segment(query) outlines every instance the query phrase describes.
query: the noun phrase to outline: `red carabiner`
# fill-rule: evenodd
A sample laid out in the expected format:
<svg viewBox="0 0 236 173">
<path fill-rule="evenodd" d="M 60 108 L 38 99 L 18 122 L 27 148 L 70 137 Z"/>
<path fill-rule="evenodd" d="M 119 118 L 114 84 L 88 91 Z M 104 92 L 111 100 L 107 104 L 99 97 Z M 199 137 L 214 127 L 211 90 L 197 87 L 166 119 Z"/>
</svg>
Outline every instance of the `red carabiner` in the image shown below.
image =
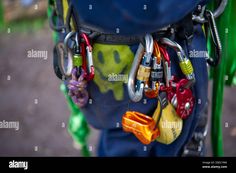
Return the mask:
<svg viewBox="0 0 236 173">
<path fill-rule="evenodd" d="M 161 45 L 159 45 L 159 49 L 165 60 L 166 61 L 168 62 L 168 66 L 170 66 L 170 58 L 168 53 L 166 49 L 166 48 Z"/>
<path fill-rule="evenodd" d="M 88 36 L 84 33 L 83 33 L 79 36 L 84 39 L 84 42 L 79 43 L 81 44 L 81 54 L 83 59 L 83 63 L 82 68 L 84 69 L 85 73 L 85 79 L 88 81 L 92 80 L 94 77 L 94 69 L 92 53 L 92 47 L 89 40 Z"/>
</svg>

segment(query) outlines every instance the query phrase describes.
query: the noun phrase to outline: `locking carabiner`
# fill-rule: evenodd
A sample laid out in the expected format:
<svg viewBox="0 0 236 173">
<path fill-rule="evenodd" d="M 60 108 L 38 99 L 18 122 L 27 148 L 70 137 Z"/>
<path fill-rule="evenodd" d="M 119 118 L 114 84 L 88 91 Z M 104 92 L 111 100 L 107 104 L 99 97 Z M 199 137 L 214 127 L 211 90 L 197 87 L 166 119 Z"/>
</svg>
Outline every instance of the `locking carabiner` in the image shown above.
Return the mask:
<svg viewBox="0 0 236 173">
<path fill-rule="evenodd" d="M 143 44 L 139 44 L 138 50 L 136 52 L 132 65 L 129 76 L 128 83 L 128 90 L 129 96 L 132 101 L 137 102 L 141 100 L 143 96 L 143 92 L 145 85 L 149 79 L 151 68 L 151 64 L 153 49 L 153 39 L 151 35 L 150 34 L 146 34 L 145 39 L 145 53 L 144 51 L 144 47 L 141 45 Z M 137 80 L 136 83 L 135 85 L 135 76 Z"/>
<path fill-rule="evenodd" d="M 145 96 L 149 98 L 156 98 L 158 96 L 159 90 L 160 82 L 162 82 L 163 78 L 163 69 L 161 59 L 161 55 L 157 41 L 154 41 L 154 48 L 153 52 L 152 65 L 150 77 L 151 87 L 148 86 L 148 87 L 149 88 L 145 87 Z"/>
<path fill-rule="evenodd" d="M 195 82 L 195 77 L 194 72 L 191 61 L 188 59 L 183 49 L 179 44 L 174 41 L 171 40 L 167 38 L 161 38 L 160 41 L 162 44 L 169 46 L 175 50 L 177 54 L 179 60 L 179 64 L 182 72 L 184 74 L 191 84 Z"/>
<path fill-rule="evenodd" d="M 139 86 L 143 83 L 145 84 L 144 88 L 148 88 L 148 83 L 151 71 L 151 64 L 153 51 L 153 47 L 154 43 L 153 42 L 153 38 L 150 34 L 146 34 L 145 39 L 145 51 L 141 64 L 140 63 L 139 68 L 137 74 L 137 87 L 139 90 Z"/>
</svg>

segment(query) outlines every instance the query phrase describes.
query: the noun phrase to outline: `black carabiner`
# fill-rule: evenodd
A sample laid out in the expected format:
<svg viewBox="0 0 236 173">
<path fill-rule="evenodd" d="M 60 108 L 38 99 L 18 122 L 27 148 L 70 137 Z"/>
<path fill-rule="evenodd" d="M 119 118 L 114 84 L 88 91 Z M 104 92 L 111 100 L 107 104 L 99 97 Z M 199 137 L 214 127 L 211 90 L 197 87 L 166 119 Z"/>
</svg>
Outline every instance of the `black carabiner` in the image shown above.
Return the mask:
<svg viewBox="0 0 236 173">
<path fill-rule="evenodd" d="M 222 47 L 218 32 L 214 17 L 213 13 L 211 11 L 207 10 L 206 10 L 204 14 L 210 29 L 211 35 L 215 48 L 215 53 L 216 51 L 215 55 L 216 57 L 214 59 L 210 57 L 207 60 L 208 64 L 214 67 L 216 67 L 220 62 L 222 55 Z"/>
</svg>

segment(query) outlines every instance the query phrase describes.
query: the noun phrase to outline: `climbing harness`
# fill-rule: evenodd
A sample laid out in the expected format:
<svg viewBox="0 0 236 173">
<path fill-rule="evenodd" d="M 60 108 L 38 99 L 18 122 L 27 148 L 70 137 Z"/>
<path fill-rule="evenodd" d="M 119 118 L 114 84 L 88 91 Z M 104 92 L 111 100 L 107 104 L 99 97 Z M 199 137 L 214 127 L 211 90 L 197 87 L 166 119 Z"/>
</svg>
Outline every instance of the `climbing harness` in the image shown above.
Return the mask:
<svg viewBox="0 0 236 173">
<path fill-rule="evenodd" d="M 216 25 L 215 20 L 224 10 L 228 0 L 222 0 L 218 8 L 213 12 L 206 10 L 205 6 L 200 8 L 186 17 L 187 21 L 191 20 L 191 26 L 182 32 L 181 28 L 177 28 L 180 35 L 176 34 L 176 27 L 171 25 L 166 27 L 161 34 L 154 33 L 145 35 L 141 42 L 140 37 L 134 36 L 125 36 L 102 33 L 88 29 L 84 26 L 81 26 L 73 13 L 73 9 L 71 3 L 68 4 L 67 12 L 62 14 L 55 9 L 52 10 L 49 16 L 50 26 L 54 31 L 63 35 L 63 39 L 57 42 L 54 48 L 53 60 L 54 70 L 58 78 L 65 81 L 66 90 L 71 100 L 78 109 L 86 106 L 89 98 L 89 93 L 87 90 L 89 83 L 94 78 L 93 51 L 92 42 L 101 43 L 112 44 L 116 43 L 130 45 L 140 43 L 135 54 L 131 69 L 129 74 L 127 87 L 130 100 L 134 102 L 140 102 L 144 96 L 150 99 L 157 99 L 156 109 L 152 115 L 147 115 L 143 113 L 132 110 L 128 110 L 122 117 L 122 126 L 124 131 L 132 133 L 144 144 L 148 144 L 155 141 L 165 144 L 170 144 L 176 140 L 181 133 L 183 126 L 184 120 L 191 116 L 195 105 L 195 98 L 192 89 L 195 82 L 195 76 L 193 67 L 191 62 L 184 50 L 175 40 L 174 34 L 190 42 L 193 35 L 193 23 L 197 23 L 204 24 L 206 29 L 210 29 L 210 35 L 215 48 L 215 58 L 207 57 L 208 64 L 214 67 L 220 63 L 222 51 L 222 47 Z M 174 50 L 178 58 L 179 66 L 184 77 L 181 78 L 172 74 L 171 64 L 173 59 L 168 52 L 170 48 Z M 189 151 L 187 145 L 184 150 L 185 154 Z M 70 130 L 73 135 L 76 131 Z M 54 19 L 58 17 L 57 21 Z"/>
</svg>

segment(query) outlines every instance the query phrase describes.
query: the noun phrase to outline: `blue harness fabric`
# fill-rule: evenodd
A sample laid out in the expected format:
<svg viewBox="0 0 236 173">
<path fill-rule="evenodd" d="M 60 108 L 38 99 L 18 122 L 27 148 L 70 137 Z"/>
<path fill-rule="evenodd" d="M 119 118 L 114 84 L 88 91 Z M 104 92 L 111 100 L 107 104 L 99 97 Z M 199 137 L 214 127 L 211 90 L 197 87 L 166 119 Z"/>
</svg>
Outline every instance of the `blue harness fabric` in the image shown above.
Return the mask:
<svg viewBox="0 0 236 173">
<path fill-rule="evenodd" d="M 99 29 L 99 31 L 116 34 L 119 28 L 119 34 L 124 35 L 143 35 L 146 33 L 152 33 L 163 27 L 165 27 L 170 24 L 176 23 L 189 13 L 193 11 L 196 6 L 200 3 L 204 3 L 206 0 L 181 0 L 181 2 L 174 0 L 140 0 L 136 1 L 118 0 L 112 0 L 114 1 L 106 0 L 99 1 L 89 0 L 70 0 L 78 16 L 80 16 L 80 22 L 90 27 Z"/>
</svg>

